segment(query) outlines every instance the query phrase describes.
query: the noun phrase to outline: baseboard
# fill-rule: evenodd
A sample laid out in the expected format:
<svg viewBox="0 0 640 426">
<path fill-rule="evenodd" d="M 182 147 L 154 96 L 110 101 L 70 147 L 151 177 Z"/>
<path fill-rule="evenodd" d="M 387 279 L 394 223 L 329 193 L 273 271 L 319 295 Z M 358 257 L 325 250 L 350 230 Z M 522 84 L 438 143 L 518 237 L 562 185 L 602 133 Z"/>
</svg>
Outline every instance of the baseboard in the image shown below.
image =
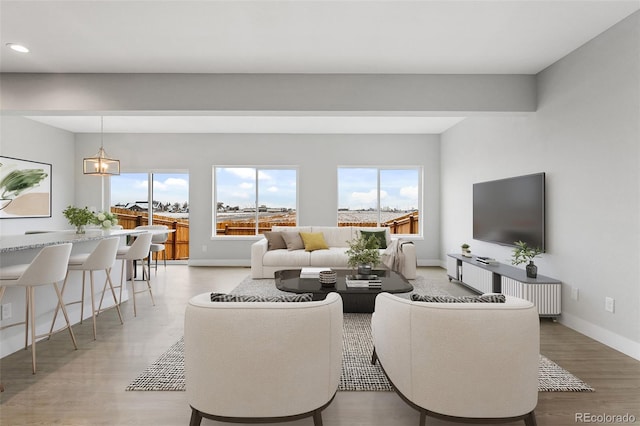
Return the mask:
<svg viewBox="0 0 640 426">
<path fill-rule="evenodd" d="M 208 266 L 231 267 L 251 267 L 250 260 L 246 259 L 189 259 L 188 264 L 190 266 Z"/>
<path fill-rule="evenodd" d="M 560 323 L 603 344 L 608 346 L 622 353 L 640 361 L 640 343 L 636 342 L 624 337 L 572 315 L 563 312 L 559 319 Z"/>
<path fill-rule="evenodd" d="M 437 259 L 418 259 L 417 262 L 417 266 L 420 267 L 432 267 L 434 266 L 443 267 L 443 263 L 441 260 Z M 445 267 L 446 269 L 446 264 Z"/>
</svg>

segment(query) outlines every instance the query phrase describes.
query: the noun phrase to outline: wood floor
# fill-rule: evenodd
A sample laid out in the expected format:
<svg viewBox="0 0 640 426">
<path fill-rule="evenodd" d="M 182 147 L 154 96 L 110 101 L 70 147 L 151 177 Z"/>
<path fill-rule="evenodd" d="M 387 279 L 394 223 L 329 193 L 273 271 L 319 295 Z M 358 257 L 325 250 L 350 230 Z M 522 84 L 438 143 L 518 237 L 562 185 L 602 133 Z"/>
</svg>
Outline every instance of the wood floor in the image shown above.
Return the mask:
<svg viewBox="0 0 640 426">
<path fill-rule="evenodd" d="M 228 291 L 250 273 L 248 268 L 217 268 L 170 265 L 165 269 L 161 266 L 152 281 L 157 306 L 152 307 L 147 295 L 142 293 L 138 305 L 138 316 L 134 318 L 132 302 L 123 303 L 124 325 L 120 325 L 115 311 L 105 312 L 98 317 L 98 338 L 93 342 L 91 320 L 75 326 L 79 349 L 73 350 L 68 333 L 59 333 L 50 340 L 38 344 L 38 373 L 32 376 L 29 351 L 21 351 L 1 359 L 0 378 L 6 389 L 0 395 L 0 426 L 25 425 L 187 425 L 191 414 L 184 392 L 125 392 L 126 385 L 149 365 L 183 334 L 183 319 L 186 303 L 191 296 L 208 291 Z M 541 320 L 541 352 L 597 389 L 594 393 L 549 392 L 540 394 L 536 414 L 539 426 L 576 425 L 576 414 L 587 413 L 594 415 L 633 415 L 640 424 L 640 362 L 611 349 L 550 320 Z M 419 415 L 392 392 L 338 392 L 334 401 L 323 413 L 324 425 L 381 426 L 418 426 Z M 442 268 L 419 268 L 419 272 L 456 294 L 466 294 L 467 290 L 456 284 L 450 284 Z M 311 418 L 285 424 L 312 426 Z M 450 423 L 428 418 L 427 425 L 442 425 Z M 222 424 L 204 419 L 202 425 Z"/>
</svg>

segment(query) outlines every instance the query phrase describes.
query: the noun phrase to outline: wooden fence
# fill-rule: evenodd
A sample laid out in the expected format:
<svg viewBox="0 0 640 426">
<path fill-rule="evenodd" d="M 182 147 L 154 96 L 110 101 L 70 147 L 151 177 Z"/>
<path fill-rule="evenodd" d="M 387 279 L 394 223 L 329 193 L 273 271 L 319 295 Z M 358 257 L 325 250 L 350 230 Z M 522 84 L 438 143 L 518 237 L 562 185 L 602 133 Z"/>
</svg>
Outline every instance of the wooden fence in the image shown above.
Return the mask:
<svg viewBox="0 0 640 426">
<path fill-rule="evenodd" d="M 391 234 L 419 234 L 419 215 L 416 213 L 411 213 L 380 225 L 383 227 L 389 227 Z M 250 219 L 243 221 L 227 221 L 217 223 L 216 235 L 255 235 L 255 222 Z M 272 229 L 272 226 L 296 226 L 296 222 L 284 222 L 280 220 L 274 221 L 264 220 L 260 220 L 258 224 L 258 232 L 261 234 Z M 349 226 L 364 227 L 378 227 L 377 222 L 360 222 L 341 222 L 337 225 L 343 227 Z"/>
<path fill-rule="evenodd" d="M 165 253 L 168 260 L 183 260 L 189 258 L 189 219 L 174 219 L 159 215 L 153 215 L 153 225 L 165 225 L 177 232 L 169 233 L 169 238 L 165 244 Z M 411 213 L 382 224 L 383 227 L 390 227 L 390 234 L 419 234 L 419 214 Z M 255 235 L 255 222 L 248 220 L 246 221 L 229 221 L 217 223 L 216 230 L 216 235 Z M 118 221 L 125 229 L 132 229 L 139 226 L 148 224 L 148 213 L 112 207 L 111 212 L 117 215 Z M 273 226 L 296 226 L 295 222 L 289 221 L 264 219 L 259 221 L 257 230 L 261 234 L 272 229 Z M 377 227 L 377 222 L 340 222 L 337 226 Z"/>
<path fill-rule="evenodd" d="M 174 219 L 159 215 L 153 215 L 153 225 L 166 225 L 169 229 L 173 229 L 176 231 L 169 234 L 168 240 L 165 244 L 165 253 L 167 260 L 184 260 L 189 258 L 189 223 L 188 219 Z M 111 212 L 117 215 L 119 225 L 122 225 L 124 229 L 132 229 L 136 227 L 149 224 L 147 212 L 140 212 L 124 209 L 111 207 Z"/>
</svg>

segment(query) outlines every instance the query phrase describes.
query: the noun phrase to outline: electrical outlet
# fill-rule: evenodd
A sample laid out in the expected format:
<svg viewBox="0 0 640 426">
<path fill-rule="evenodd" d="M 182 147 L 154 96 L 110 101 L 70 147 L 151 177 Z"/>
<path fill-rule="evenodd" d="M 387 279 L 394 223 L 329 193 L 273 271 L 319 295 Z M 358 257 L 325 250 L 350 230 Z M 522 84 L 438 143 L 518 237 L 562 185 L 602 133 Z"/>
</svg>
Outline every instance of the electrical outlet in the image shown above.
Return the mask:
<svg viewBox="0 0 640 426">
<path fill-rule="evenodd" d="M 614 313 L 615 300 L 613 298 L 609 297 L 605 297 L 605 310 L 608 312 Z"/>
<path fill-rule="evenodd" d="M 207 245 L 202 245 L 202 252 L 206 252 L 207 250 Z"/>
<path fill-rule="evenodd" d="M 12 305 L 11 303 L 7 303 L 2 305 L 1 319 L 4 320 L 10 319 L 12 316 Z"/>
<path fill-rule="evenodd" d="M 579 298 L 579 289 L 576 287 L 572 287 L 571 290 L 571 299 L 577 301 Z"/>
</svg>

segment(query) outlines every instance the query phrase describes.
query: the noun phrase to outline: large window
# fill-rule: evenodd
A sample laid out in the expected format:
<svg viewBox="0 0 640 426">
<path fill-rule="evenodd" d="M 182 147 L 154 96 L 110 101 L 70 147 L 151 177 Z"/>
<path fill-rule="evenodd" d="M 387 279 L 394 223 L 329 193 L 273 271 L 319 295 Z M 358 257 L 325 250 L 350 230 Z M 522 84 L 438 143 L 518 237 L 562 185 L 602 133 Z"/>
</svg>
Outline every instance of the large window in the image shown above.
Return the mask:
<svg viewBox="0 0 640 426">
<path fill-rule="evenodd" d="M 416 167 L 408 168 L 372 168 L 342 167 L 338 170 L 338 226 L 385 226 L 390 228 L 390 232 L 394 234 L 420 234 L 421 210 L 420 212 L 422 187 L 421 168 Z"/>
<path fill-rule="evenodd" d="M 269 230 L 275 225 L 282 226 L 297 226 L 297 170 L 290 168 L 240 167 L 214 167 L 213 173 L 214 203 L 214 216 L 213 227 L 215 231 L 214 236 L 257 235 Z"/>
<path fill-rule="evenodd" d="M 120 175 L 111 177 L 111 208 L 146 213 L 144 217 L 152 217 L 150 222 L 157 221 L 161 217 L 168 220 L 175 219 L 183 219 L 188 221 L 189 213 L 189 174 L 177 173 L 121 173 Z"/>
<path fill-rule="evenodd" d="M 131 229 L 137 226 L 150 224 L 164 225 L 176 231 L 169 235 L 169 240 L 165 245 L 165 255 L 167 259 L 183 260 L 189 258 L 189 175 L 185 173 L 149 173 L 124 173 L 110 178 L 110 187 L 111 211 L 117 214 L 119 224 L 126 229 Z"/>
</svg>

